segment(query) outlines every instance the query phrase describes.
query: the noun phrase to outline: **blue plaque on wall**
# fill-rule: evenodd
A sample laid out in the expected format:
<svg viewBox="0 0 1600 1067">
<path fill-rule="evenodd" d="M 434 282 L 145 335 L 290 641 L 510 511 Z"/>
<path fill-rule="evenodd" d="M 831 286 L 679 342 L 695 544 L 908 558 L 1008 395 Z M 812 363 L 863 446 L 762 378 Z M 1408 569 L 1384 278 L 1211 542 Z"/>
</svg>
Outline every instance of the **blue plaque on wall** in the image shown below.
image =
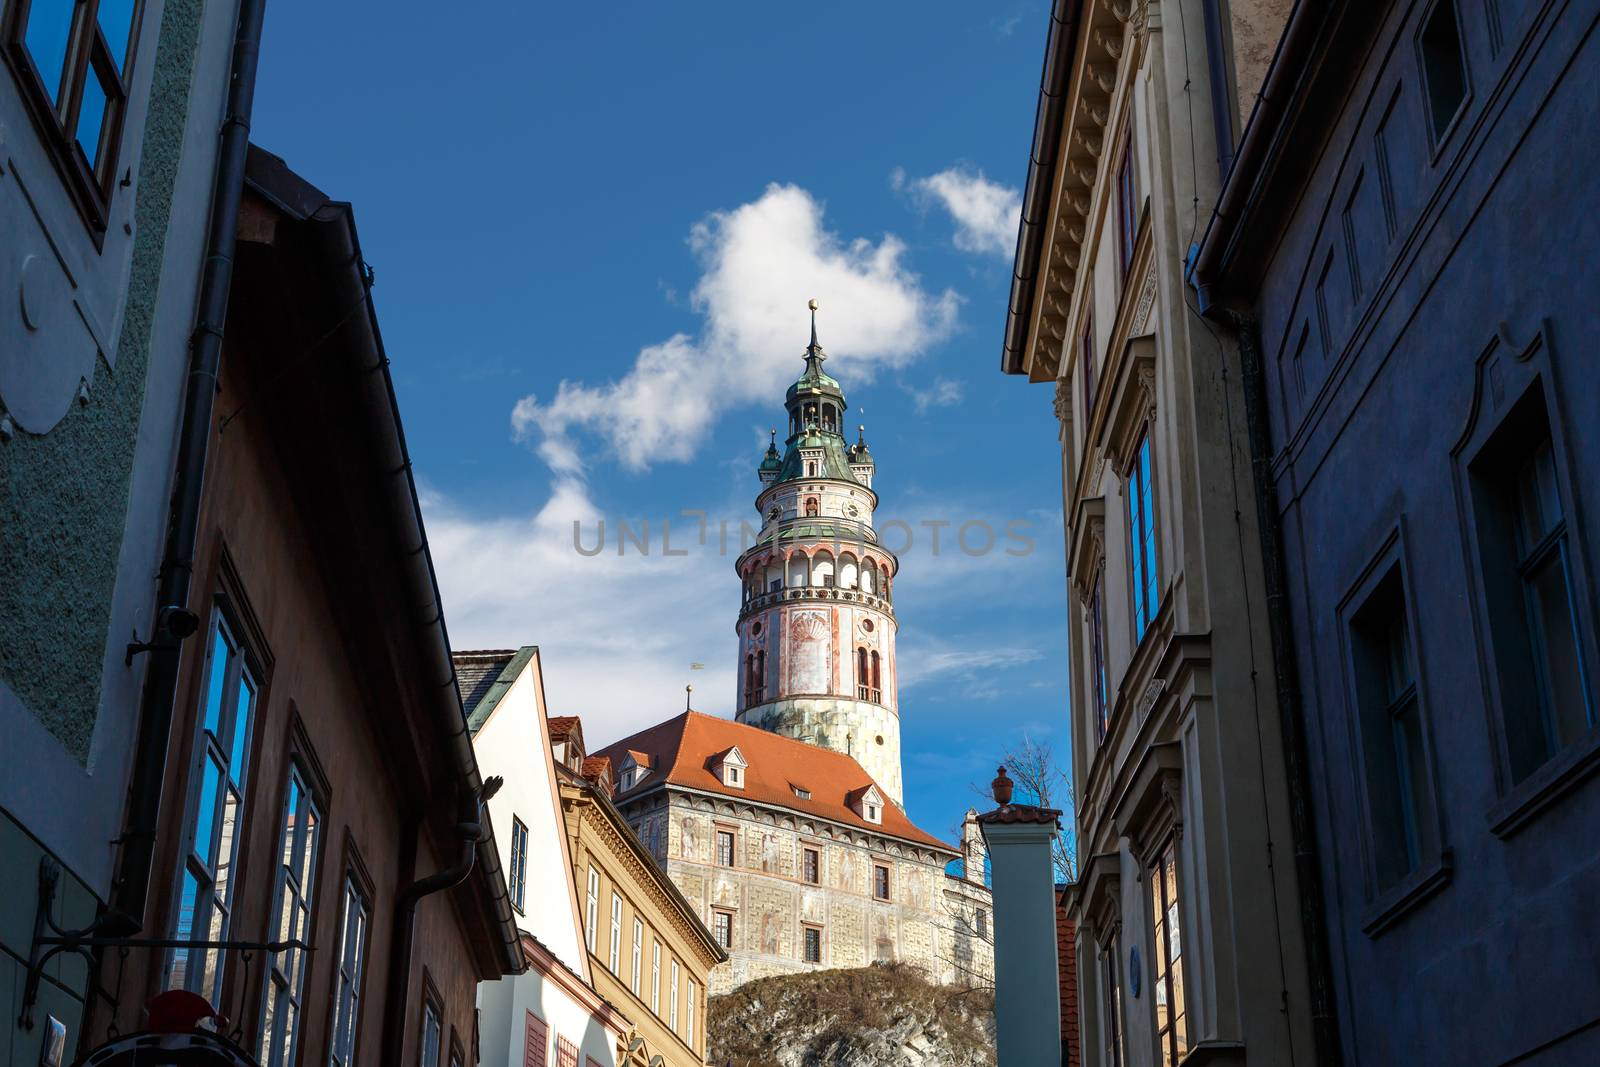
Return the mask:
<svg viewBox="0 0 1600 1067">
<path fill-rule="evenodd" d="M 1136 944 L 1130 948 L 1129 956 L 1128 979 L 1131 996 L 1136 999 L 1140 997 L 1141 983 L 1141 968 L 1139 948 Z"/>
</svg>

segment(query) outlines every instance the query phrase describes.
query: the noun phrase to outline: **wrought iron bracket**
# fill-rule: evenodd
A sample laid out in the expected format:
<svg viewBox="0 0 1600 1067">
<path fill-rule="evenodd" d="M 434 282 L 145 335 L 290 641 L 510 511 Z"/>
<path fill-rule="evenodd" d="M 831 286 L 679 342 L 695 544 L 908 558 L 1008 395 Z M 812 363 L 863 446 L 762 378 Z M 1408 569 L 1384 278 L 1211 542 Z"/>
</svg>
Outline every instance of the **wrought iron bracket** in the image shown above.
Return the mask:
<svg viewBox="0 0 1600 1067">
<path fill-rule="evenodd" d="M 61 868 L 53 858 L 46 856 L 40 860 L 37 907 L 18 1026 L 29 1031 L 34 1027 L 33 1012 L 45 966 L 58 954 L 68 951 L 78 952 L 92 975 L 94 965 L 93 950 L 105 948 L 124 949 L 142 948 L 211 949 L 222 951 L 257 951 L 280 952 L 292 949 L 312 950 L 312 946 L 299 939 L 273 942 L 226 940 L 217 941 L 107 936 L 96 936 L 108 928 L 127 923 L 126 918 L 114 913 L 103 914 L 87 927 L 75 930 L 64 929 L 55 922 L 52 913 L 61 877 Z"/>
</svg>

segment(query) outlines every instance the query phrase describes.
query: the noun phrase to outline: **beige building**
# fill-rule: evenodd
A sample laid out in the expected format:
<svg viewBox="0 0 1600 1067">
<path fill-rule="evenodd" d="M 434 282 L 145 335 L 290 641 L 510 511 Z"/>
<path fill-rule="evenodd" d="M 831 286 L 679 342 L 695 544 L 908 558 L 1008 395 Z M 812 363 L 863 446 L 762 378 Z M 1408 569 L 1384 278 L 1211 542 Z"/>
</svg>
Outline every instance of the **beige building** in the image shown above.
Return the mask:
<svg viewBox="0 0 1600 1067">
<path fill-rule="evenodd" d="M 711 969 L 728 958 L 696 913 L 655 862 L 610 799 L 610 779 L 604 761 L 583 756 L 581 724 L 572 718 L 551 720 L 549 732 L 556 760 L 559 793 L 593 990 L 633 1023 L 618 1050 L 617 1062 L 628 1064 L 680 1067 L 705 1064 L 707 996 L 712 984 Z"/>
<path fill-rule="evenodd" d="M 1320 1053 L 1325 988 L 1310 977 L 1319 932 L 1314 875 L 1303 877 L 1307 829 L 1279 719 L 1238 363 L 1188 305 L 1183 265 L 1204 225 L 1288 3 L 1282 1 L 1057 2 L 1052 20 L 1003 357 L 1004 371 L 1055 384 L 1071 591 L 1070 659 L 1080 879 L 1073 895 L 1086 1064 L 1313 1064 Z"/>
<path fill-rule="evenodd" d="M 807 970 L 857 967 L 888 960 L 912 962 L 943 982 L 987 984 L 992 974 L 989 891 L 982 882 L 983 854 L 975 822 L 967 822 L 961 851 L 918 829 L 854 758 L 726 719 L 688 711 L 604 749 L 600 754 L 617 773 L 617 806 L 731 959 L 712 974 L 712 993 L 725 992 L 755 978 Z M 946 874 L 947 864 L 965 857 L 970 878 Z"/>
</svg>

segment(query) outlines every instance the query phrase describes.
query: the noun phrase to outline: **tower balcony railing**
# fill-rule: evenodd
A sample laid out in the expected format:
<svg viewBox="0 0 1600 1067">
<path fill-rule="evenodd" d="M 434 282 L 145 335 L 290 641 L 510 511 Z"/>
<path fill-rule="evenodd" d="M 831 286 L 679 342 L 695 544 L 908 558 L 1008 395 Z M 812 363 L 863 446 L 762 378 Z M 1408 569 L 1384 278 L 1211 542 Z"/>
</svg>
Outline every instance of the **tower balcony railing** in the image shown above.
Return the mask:
<svg viewBox="0 0 1600 1067">
<path fill-rule="evenodd" d="M 765 694 L 764 687 L 757 688 L 747 688 L 744 693 L 744 706 L 748 708 L 765 702 Z"/>
<path fill-rule="evenodd" d="M 881 692 L 878 688 L 865 685 L 857 685 L 858 699 L 881 704 Z"/>
<path fill-rule="evenodd" d="M 831 586 L 786 586 L 776 590 L 770 590 L 752 597 L 743 604 L 740 615 L 741 619 L 776 604 L 790 601 L 821 600 L 842 601 L 862 604 L 891 617 L 895 614 L 892 604 L 887 600 L 874 594 L 857 589 L 841 589 Z"/>
<path fill-rule="evenodd" d="M 837 543 L 841 549 L 854 545 L 877 545 L 878 537 L 874 528 L 867 522 L 840 516 L 797 516 L 765 524 L 757 541 L 758 546 L 771 544 L 781 540 L 812 540 Z"/>
</svg>

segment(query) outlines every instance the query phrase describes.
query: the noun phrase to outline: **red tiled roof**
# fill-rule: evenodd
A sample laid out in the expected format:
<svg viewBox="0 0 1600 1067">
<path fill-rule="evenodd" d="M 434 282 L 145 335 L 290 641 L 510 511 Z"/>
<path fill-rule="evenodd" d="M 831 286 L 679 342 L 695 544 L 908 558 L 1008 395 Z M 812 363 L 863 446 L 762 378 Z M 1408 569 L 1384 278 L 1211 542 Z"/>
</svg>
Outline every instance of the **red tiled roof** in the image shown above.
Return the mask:
<svg viewBox="0 0 1600 1067">
<path fill-rule="evenodd" d="M 652 766 L 651 757 L 649 753 L 631 750 L 627 750 L 626 755 L 633 757 L 635 764 L 640 767 L 649 768 Z"/>
<path fill-rule="evenodd" d="M 611 760 L 605 756 L 589 756 L 584 759 L 582 767 L 582 776 L 592 780 L 601 775 L 610 775 Z"/>
<path fill-rule="evenodd" d="M 659 770 L 648 775 L 631 789 L 619 791 L 618 798 L 665 782 L 710 793 L 743 798 L 953 853 L 957 849 L 916 827 L 896 804 L 884 804 L 881 824 L 869 823 L 849 806 L 850 795 L 877 783 L 851 756 L 717 717 L 690 710 L 602 749 L 600 754 L 616 759 L 626 753 L 647 754 Z M 747 762 L 744 788 L 726 786 L 712 770 L 716 757 L 736 745 Z M 797 797 L 790 782 L 801 783 L 811 798 Z"/>
<path fill-rule="evenodd" d="M 979 823 L 1025 823 L 1048 824 L 1059 827 L 1060 810 L 1026 805 L 1003 805 L 995 810 L 977 815 Z"/>
<path fill-rule="evenodd" d="M 574 731 L 582 738 L 581 722 L 579 716 L 553 716 L 548 718 L 549 735 L 552 742 L 566 740 Z"/>
</svg>

